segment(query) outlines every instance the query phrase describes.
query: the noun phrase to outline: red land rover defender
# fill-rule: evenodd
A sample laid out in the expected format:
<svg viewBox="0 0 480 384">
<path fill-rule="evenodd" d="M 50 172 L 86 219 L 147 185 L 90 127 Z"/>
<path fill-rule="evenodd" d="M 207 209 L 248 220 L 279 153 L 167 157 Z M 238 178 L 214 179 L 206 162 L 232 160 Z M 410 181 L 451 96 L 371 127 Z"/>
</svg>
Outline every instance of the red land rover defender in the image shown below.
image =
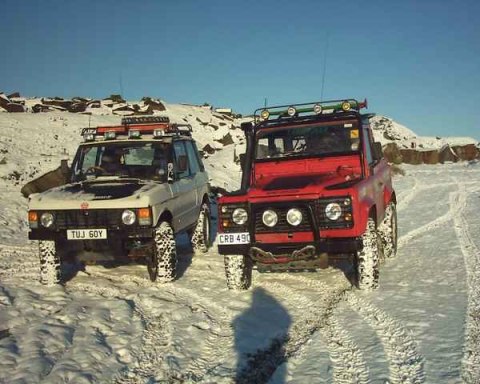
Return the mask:
<svg viewBox="0 0 480 384">
<path fill-rule="evenodd" d="M 369 121 L 372 114 L 361 114 L 360 110 L 368 104 L 351 99 L 271 107 L 255 110 L 254 123 L 242 123 L 247 139 L 247 148 L 244 160 L 241 189 L 221 197 L 218 202 L 218 251 L 224 255 L 227 285 L 231 289 L 247 289 L 251 284 L 252 269 L 254 265 L 261 270 L 326 268 L 333 259 L 345 259 L 353 264 L 359 289 L 375 289 L 378 285 L 379 263 L 383 258 L 395 256 L 397 242 L 396 199 L 392 184 L 390 168 L 383 156 L 380 143 L 374 141 Z"/>
</svg>

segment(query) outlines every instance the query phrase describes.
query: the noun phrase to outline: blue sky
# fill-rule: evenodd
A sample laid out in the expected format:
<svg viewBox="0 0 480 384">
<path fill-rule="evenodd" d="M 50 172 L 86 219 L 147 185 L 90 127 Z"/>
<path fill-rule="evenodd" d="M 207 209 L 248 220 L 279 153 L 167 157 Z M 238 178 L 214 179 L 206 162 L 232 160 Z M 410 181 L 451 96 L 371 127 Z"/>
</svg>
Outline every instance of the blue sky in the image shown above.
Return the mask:
<svg viewBox="0 0 480 384">
<path fill-rule="evenodd" d="M 101 98 L 120 92 L 131 101 L 146 96 L 158 97 L 168 102 L 210 103 L 217 107 L 231 107 L 239 113 L 248 114 L 263 105 L 265 98 L 273 105 L 315 101 L 321 99 L 324 68 L 323 99 L 369 98 L 369 111 L 390 117 L 421 135 L 470 136 L 480 140 L 478 105 L 480 81 L 480 1 L 476 0 L 452 1 L 441 0 L 363 1 L 284 0 L 202 1 L 189 0 L 163 1 L 85 0 L 81 2 L 53 0 L 39 1 L 0 0 L 0 33 L 3 49 L 0 59 L 0 91 L 9 92 L 18 91 L 25 96 L 83 96 Z"/>
</svg>

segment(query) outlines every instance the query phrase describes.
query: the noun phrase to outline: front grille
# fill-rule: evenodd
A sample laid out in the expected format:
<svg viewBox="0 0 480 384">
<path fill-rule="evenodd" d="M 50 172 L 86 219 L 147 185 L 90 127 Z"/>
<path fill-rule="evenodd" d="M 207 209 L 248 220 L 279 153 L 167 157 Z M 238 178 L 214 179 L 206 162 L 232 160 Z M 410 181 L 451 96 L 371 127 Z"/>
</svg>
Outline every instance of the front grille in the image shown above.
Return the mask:
<svg viewBox="0 0 480 384">
<path fill-rule="evenodd" d="M 75 210 L 55 211 L 55 217 L 56 229 L 89 228 L 105 228 L 118 229 L 122 226 L 121 215 L 123 210 L 109 209 L 96 209 L 92 210 Z"/>
<path fill-rule="evenodd" d="M 313 225 L 309 211 L 308 205 L 299 206 L 297 202 L 293 203 L 283 203 L 280 205 L 273 206 L 259 205 L 253 207 L 255 222 L 255 233 L 300 232 L 307 232 L 313 230 Z M 303 218 L 302 222 L 297 226 L 293 226 L 288 223 L 286 219 L 287 211 L 292 208 L 296 208 L 301 211 Z M 262 218 L 263 212 L 268 209 L 274 210 L 278 216 L 278 223 L 272 228 L 268 227 L 263 224 Z"/>
</svg>

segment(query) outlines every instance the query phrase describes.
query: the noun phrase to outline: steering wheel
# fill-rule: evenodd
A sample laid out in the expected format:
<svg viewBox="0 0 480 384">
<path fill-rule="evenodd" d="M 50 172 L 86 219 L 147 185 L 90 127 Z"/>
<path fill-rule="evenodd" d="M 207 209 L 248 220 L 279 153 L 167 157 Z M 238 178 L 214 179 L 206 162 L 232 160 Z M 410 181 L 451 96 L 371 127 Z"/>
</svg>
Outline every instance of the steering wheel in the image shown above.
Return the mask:
<svg viewBox="0 0 480 384">
<path fill-rule="evenodd" d="M 98 171 L 102 174 L 106 173 L 106 170 L 103 168 L 99 166 L 92 166 L 88 168 L 87 168 L 85 172 L 85 174 L 89 174 L 92 173 L 96 174 L 97 170 Z"/>
</svg>

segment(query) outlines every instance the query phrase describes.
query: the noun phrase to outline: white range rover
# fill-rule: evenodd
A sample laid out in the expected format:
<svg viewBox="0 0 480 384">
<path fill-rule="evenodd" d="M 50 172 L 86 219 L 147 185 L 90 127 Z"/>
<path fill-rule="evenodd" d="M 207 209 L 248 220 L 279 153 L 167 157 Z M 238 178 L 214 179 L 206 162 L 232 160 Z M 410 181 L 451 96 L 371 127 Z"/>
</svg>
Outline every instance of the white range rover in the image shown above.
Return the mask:
<svg viewBox="0 0 480 384">
<path fill-rule="evenodd" d="M 30 195 L 28 217 L 30 229 L 29 240 L 39 240 L 40 272 L 40 281 L 45 284 L 55 284 L 62 281 L 62 263 L 69 260 L 82 261 L 120 261 L 145 260 L 151 281 L 167 282 L 175 279 L 177 259 L 175 240 L 175 235 L 182 232 L 189 234 L 194 252 L 206 252 L 210 244 L 210 209 L 208 176 L 204 168 L 189 126 L 170 123 L 168 117 L 158 116 L 124 118 L 121 125 L 82 129 L 84 141 L 79 147 L 69 172 L 69 183 Z"/>
</svg>

